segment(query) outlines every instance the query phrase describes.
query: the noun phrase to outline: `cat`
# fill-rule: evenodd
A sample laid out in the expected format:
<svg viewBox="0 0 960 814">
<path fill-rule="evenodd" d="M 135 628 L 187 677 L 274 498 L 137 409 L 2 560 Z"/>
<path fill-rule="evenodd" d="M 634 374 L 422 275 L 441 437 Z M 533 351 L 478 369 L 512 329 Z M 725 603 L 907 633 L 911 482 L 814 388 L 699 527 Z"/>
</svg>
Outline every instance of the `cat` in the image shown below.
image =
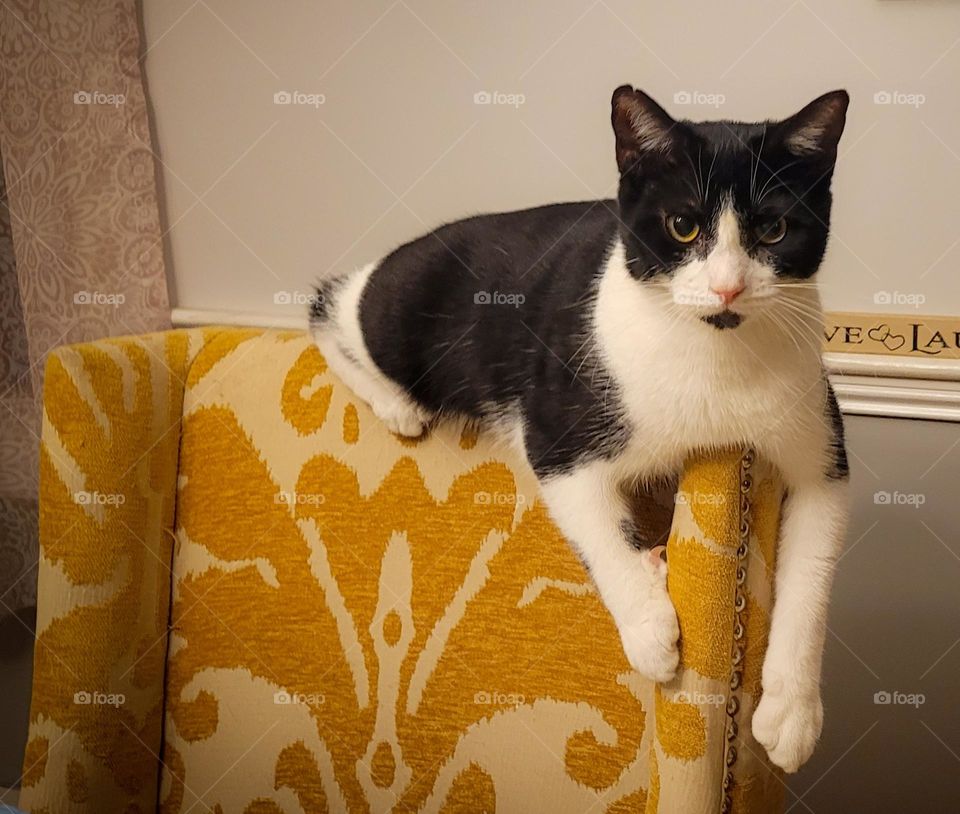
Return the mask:
<svg viewBox="0 0 960 814">
<path fill-rule="evenodd" d="M 669 681 L 678 668 L 678 621 L 666 589 L 667 565 L 633 526 L 624 488 L 677 473 L 695 450 L 750 446 L 781 471 L 786 487 L 770 635 L 752 731 L 775 765 L 794 772 L 810 757 L 823 725 L 820 678 L 829 591 L 846 530 L 848 474 L 841 415 L 821 362 L 822 312 L 814 278 L 828 241 L 832 177 L 849 101 L 846 91 L 828 92 L 785 120 L 756 123 L 677 121 L 643 91 L 624 84 L 613 92 L 612 115 L 619 180 L 617 199 L 562 204 L 462 219 L 405 244 L 375 264 L 321 283 L 311 307 L 311 330 L 332 369 L 399 435 L 417 437 L 436 418 L 452 414 L 486 422 L 515 440 L 529 460 L 552 518 L 579 554 L 619 629 L 625 653 L 632 667 L 655 681 Z"/>
</svg>

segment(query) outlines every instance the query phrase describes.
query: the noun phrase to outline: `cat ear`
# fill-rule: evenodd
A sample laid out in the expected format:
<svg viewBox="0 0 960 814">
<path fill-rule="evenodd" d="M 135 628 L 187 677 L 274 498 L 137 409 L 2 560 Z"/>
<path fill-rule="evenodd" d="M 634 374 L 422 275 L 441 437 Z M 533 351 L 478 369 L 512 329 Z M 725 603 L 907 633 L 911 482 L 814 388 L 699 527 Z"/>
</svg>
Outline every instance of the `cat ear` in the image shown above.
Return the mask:
<svg viewBox="0 0 960 814">
<path fill-rule="evenodd" d="M 777 125 L 782 143 L 791 154 L 803 158 L 819 158 L 835 162 L 838 143 L 844 129 L 846 113 L 849 102 L 849 96 L 845 90 L 836 90 L 823 95 L 809 104 L 796 114 Z"/>
<path fill-rule="evenodd" d="M 614 91 L 612 99 L 612 123 L 616 138 L 616 158 L 621 175 L 635 165 L 644 155 L 668 153 L 674 141 L 672 131 L 676 123 L 656 102 L 644 93 L 625 84 Z"/>
</svg>

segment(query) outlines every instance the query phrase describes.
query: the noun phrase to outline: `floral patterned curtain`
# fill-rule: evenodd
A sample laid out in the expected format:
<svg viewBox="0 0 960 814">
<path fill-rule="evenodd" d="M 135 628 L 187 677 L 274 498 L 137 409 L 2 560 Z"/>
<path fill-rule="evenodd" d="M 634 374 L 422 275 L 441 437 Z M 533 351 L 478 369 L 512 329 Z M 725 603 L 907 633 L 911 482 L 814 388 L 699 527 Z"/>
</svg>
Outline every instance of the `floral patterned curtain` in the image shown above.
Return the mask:
<svg viewBox="0 0 960 814">
<path fill-rule="evenodd" d="M 136 0 L 4 0 L 0 5 L 0 296 L 0 615 L 34 604 L 37 566 L 36 499 L 43 364 L 47 353 L 59 344 L 167 328 L 169 315 L 155 155 L 149 125 L 142 67 L 143 48 Z"/>
</svg>

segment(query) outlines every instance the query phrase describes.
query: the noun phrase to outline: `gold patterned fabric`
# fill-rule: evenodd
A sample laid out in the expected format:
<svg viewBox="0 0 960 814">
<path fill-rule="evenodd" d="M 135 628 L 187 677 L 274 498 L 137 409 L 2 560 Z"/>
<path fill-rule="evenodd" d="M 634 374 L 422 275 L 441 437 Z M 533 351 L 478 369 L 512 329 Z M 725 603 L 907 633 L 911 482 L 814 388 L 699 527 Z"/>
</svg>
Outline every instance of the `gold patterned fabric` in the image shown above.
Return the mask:
<svg viewBox="0 0 960 814">
<path fill-rule="evenodd" d="M 681 672 L 672 683 L 656 687 L 629 669 L 614 625 L 582 567 L 548 517 L 527 462 L 468 428 L 445 424 L 417 442 L 393 436 L 333 374 L 307 336 L 300 333 L 208 328 L 67 347 L 53 354 L 47 370 L 41 491 L 40 617 L 23 805 L 29 811 L 150 812 L 504 812 L 718 812 L 723 804 L 732 696 L 739 710 L 730 798 L 734 812 L 778 811 L 783 783 L 748 732 L 765 646 L 781 490 L 761 461 L 754 464 L 748 514 L 741 502 L 741 451 L 690 461 L 681 480 L 669 535 L 670 590 L 678 609 L 683 639 Z M 745 607 L 735 607 L 737 567 L 746 566 Z M 729 687 L 738 649 L 742 679 L 735 693 Z M 744 519 L 749 545 L 741 559 L 736 552 Z"/>
</svg>

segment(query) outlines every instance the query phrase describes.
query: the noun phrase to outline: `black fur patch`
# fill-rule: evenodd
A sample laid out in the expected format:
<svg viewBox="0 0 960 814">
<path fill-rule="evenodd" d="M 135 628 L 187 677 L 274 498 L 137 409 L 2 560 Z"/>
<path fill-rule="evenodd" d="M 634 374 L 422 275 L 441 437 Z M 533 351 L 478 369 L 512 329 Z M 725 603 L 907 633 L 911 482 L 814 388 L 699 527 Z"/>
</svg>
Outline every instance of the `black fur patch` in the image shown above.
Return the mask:
<svg viewBox="0 0 960 814">
<path fill-rule="evenodd" d="M 702 317 L 703 321 L 721 330 L 729 328 L 732 329 L 738 327 L 741 323 L 743 318 L 740 314 L 727 310 L 704 317 Z"/>
<path fill-rule="evenodd" d="M 833 454 L 833 462 L 827 473 L 828 478 L 836 480 L 846 480 L 849 476 L 849 467 L 845 444 L 845 434 L 843 420 L 832 386 L 827 381 L 827 413 L 831 423 L 833 434 L 832 444 Z"/>
<path fill-rule="evenodd" d="M 628 519 L 621 521 L 620 528 L 626 540 L 631 547 L 639 551 L 646 551 L 653 547 L 656 543 L 645 538 L 636 524 L 632 519 Z"/>
<path fill-rule="evenodd" d="M 379 368 L 427 408 L 482 419 L 517 410 L 523 414 L 527 452 L 534 470 L 541 476 L 567 471 L 582 460 L 615 454 L 627 440 L 618 391 L 594 351 L 589 320 L 601 270 L 618 232 L 616 206 L 611 200 L 547 206 L 529 210 L 476 217 L 445 226 L 392 252 L 374 271 L 361 297 L 361 324 L 369 352 Z"/>
<path fill-rule="evenodd" d="M 338 289 L 344 285 L 347 279 L 346 277 L 338 277 L 322 281 L 315 286 L 315 293 L 310 303 L 309 314 L 310 325 L 315 327 L 330 318 L 330 310 L 334 301 L 334 297 Z"/>
<path fill-rule="evenodd" d="M 359 365 L 360 361 L 356 356 L 351 349 L 341 342 L 337 342 L 336 346 L 340 353 L 347 359 L 354 364 Z"/>
</svg>

